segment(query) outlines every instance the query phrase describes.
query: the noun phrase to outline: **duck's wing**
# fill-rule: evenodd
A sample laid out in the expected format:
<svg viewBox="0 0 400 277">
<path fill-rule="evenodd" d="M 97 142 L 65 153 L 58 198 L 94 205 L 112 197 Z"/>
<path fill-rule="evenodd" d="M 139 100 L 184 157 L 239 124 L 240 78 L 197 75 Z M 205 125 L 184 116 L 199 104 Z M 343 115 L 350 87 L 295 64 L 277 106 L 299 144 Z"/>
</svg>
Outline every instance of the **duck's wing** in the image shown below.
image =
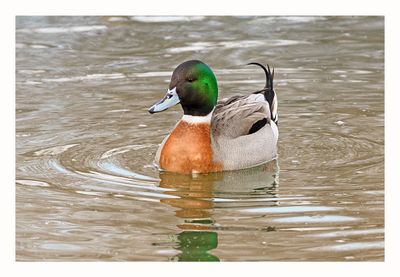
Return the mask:
<svg viewBox="0 0 400 277">
<path fill-rule="evenodd" d="M 255 133 L 261 129 L 267 124 L 271 125 L 271 121 L 278 125 L 277 102 L 277 98 L 273 87 L 274 69 L 271 70 L 268 64 L 266 67 L 258 63 L 248 63 L 262 68 L 266 76 L 266 83 L 264 88 L 247 96 L 235 96 L 218 102 L 214 111 L 213 116 L 211 121 L 212 133 L 214 137 L 223 136 L 229 138 L 235 138 Z"/>
<path fill-rule="evenodd" d="M 253 94 L 246 96 L 234 96 L 230 98 L 221 100 L 217 104 L 212 117 L 211 123 L 212 133 L 214 137 L 223 136 L 229 138 L 235 138 L 255 133 L 267 124 L 270 124 L 271 120 L 271 114 L 268 102 L 266 100 L 263 94 L 259 93 L 257 94 Z"/>
</svg>

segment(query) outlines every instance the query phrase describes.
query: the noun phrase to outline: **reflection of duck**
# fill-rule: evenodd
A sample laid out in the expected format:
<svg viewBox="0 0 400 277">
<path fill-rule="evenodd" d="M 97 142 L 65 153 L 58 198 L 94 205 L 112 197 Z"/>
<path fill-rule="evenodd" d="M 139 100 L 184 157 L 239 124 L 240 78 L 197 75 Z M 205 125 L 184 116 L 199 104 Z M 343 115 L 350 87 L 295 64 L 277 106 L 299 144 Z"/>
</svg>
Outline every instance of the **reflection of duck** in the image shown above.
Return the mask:
<svg viewBox="0 0 400 277">
<path fill-rule="evenodd" d="M 185 261 L 219 261 L 218 257 L 207 252 L 208 251 L 216 248 L 218 244 L 218 233 L 209 230 L 213 222 L 210 211 L 213 207 L 212 196 L 213 198 L 213 183 L 222 177 L 214 174 L 204 175 L 199 175 L 200 178 L 195 178 L 190 175 L 181 175 L 168 172 L 160 172 L 160 186 L 164 188 L 172 188 L 173 190 L 164 192 L 180 198 L 170 198 L 162 199 L 161 202 L 177 208 L 176 216 L 184 219 L 184 223 L 177 226 L 184 231 L 175 236 L 177 242 L 176 249 L 180 250 L 180 254 L 172 258 L 172 260 Z"/>
<path fill-rule="evenodd" d="M 180 209 L 176 213 L 177 217 L 187 219 L 191 222 L 198 220 L 202 222 L 207 219 L 210 222 L 210 211 L 213 207 L 212 196 L 213 198 L 213 186 L 215 181 L 222 178 L 222 175 L 216 174 L 198 175 L 197 177 L 193 177 L 190 175 L 183 175 L 166 172 L 160 172 L 160 187 L 167 188 L 171 188 L 174 190 L 163 192 L 166 194 L 170 194 L 179 197 L 177 198 L 171 198 L 161 199 L 161 202 Z M 192 224 L 189 227 L 184 224 L 178 226 L 182 229 L 208 229 L 207 225 L 201 224 L 200 225 Z"/>
<path fill-rule="evenodd" d="M 273 71 L 257 63 L 251 63 L 261 66 L 265 72 L 267 81 L 264 89 L 245 96 L 236 96 L 218 101 L 218 87 L 216 79 L 210 68 L 201 61 L 193 60 L 180 64 L 174 71 L 165 97 L 149 109 L 150 113 L 160 112 L 180 103 L 185 113 L 174 129 L 164 140 L 157 151 L 156 160 L 161 169 L 179 173 L 202 173 L 249 168 L 266 162 L 275 158 L 277 152 L 278 128 L 277 99 L 273 86 Z"/>
<path fill-rule="evenodd" d="M 265 165 L 245 170 L 196 175 L 184 175 L 167 172 L 160 172 L 160 187 L 172 189 L 164 192 L 166 194 L 177 196 L 177 198 L 172 198 L 168 197 L 160 201 L 177 209 L 176 216 L 183 219 L 183 223 L 178 224 L 178 227 L 184 231 L 174 236 L 177 242 L 176 249 L 180 250 L 181 253 L 172 258 L 181 261 L 219 261 L 218 257 L 207 252 L 218 247 L 218 233 L 212 230 L 216 230 L 215 222 L 212 211 L 219 204 L 215 202 L 216 198 L 223 199 L 233 199 L 245 196 L 254 197 L 268 195 L 275 198 L 278 177 L 277 175 L 278 169 L 277 162 L 274 161 Z M 274 204 L 274 200 L 268 204 Z M 242 201 L 241 206 L 246 205 Z"/>
<path fill-rule="evenodd" d="M 202 232 L 194 231 L 183 231 L 177 235 L 178 243 L 177 249 L 181 251 L 181 253 L 171 259 L 181 261 L 219 261 L 218 257 L 207 252 L 208 251 L 216 248 L 218 244 L 218 236 L 216 232 L 210 232 L 200 231 Z"/>
</svg>

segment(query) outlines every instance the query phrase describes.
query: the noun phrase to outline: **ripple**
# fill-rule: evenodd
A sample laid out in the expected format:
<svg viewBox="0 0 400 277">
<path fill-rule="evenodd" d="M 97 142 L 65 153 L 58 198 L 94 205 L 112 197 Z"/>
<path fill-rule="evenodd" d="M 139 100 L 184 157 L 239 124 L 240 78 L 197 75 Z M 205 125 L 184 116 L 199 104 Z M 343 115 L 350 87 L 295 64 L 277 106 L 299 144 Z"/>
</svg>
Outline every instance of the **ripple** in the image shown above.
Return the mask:
<svg viewBox="0 0 400 277">
<path fill-rule="evenodd" d="M 216 47 L 216 45 L 215 43 L 207 42 L 193 42 L 195 43 L 191 43 L 186 46 L 170 48 L 168 49 L 167 50 L 168 53 L 175 53 L 188 52 L 195 51 L 208 50 L 212 47 Z"/>
<path fill-rule="evenodd" d="M 349 243 L 337 244 L 325 246 L 317 247 L 308 249 L 308 250 L 315 251 L 349 251 L 360 250 L 375 249 L 379 249 L 384 248 L 384 242 L 380 241 L 376 241 L 372 242 L 359 242 Z"/>
<path fill-rule="evenodd" d="M 56 48 L 59 46 L 47 44 L 28 43 L 16 43 L 16 48 L 19 49 L 25 48 L 38 49 L 43 49 Z"/>
<path fill-rule="evenodd" d="M 339 121 L 335 121 L 330 121 L 326 127 L 329 131 L 316 130 L 312 130 L 312 126 L 307 127 L 307 134 L 289 134 L 287 138 L 292 141 L 291 144 L 286 143 L 286 138 L 282 136 L 280 144 L 280 154 L 289 164 L 286 169 L 288 170 L 295 169 L 300 170 L 309 169 L 314 171 L 315 169 L 322 170 L 316 178 L 323 179 L 330 175 L 325 170 L 341 170 L 342 174 L 348 174 L 355 178 L 356 172 L 360 174 L 364 173 L 370 168 L 377 167 L 381 165 L 383 161 L 383 144 L 379 141 L 373 141 L 363 136 L 357 135 L 357 131 L 351 131 L 358 127 L 354 127 L 350 119 L 343 119 Z M 291 120 L 302 120 L 302 117 L 305 122 L 309 122 L 308 117 L 315 117 L 319 112 L 309 113 L 302 112 L 295 115 Z M 317 164 L 310 165 L 309 160 L 320 160 Z M 306 147 L 291 147 L 292 143 L 294 145 L 303 145 Z"/>
<path fill-rule="evenodd" d="M 97 192 L 89 191 L 85 191 L 75 190 L 76 193 L 87 195 L 96 196 L 102 196 L 105 194 L 102 192 Z"/>
<path fill-rule="evenodd" d="M 103 154 L 102 154 L 100 158 L 102 159 L 106 159 L 111 157 L 115 155 L 119 155 L 127 152 L 133 150 L 138 150 L 146 148 L 153 146 L 153 144 L 149 144 L 141 145 L 136 144 L 134 145 L 129 145 L 116 148 L 107 151 Z"/>
<path fill-rule="evenodd" d="M 290 206 L 286 207 L 264 207 L 247 209 L 243 210 L 244 212 L 255 213 L 294 213 L 305 212 L 324 211 L 328 211 L 337 210 L 339 209 L 334 207 L 320 206 Z"/>
<path fill-rule="evenodd" d="M 195 42 L 189 43 L 185 46 L 169 48 L 167 51 L 169 53 L 176 53 L 198 51 L 209 51 L 217 48 L 226 49 L 234 49 L 253 48 L 262 46 L 266 46 L 270 47 L 275 46 L 286 46 L 302 44 L 310 44 L 310 42 L 298 40 L 288 40 L 278 39 L 276 40 L 239 40 L 231 41 L 209 42 Z"/>
<path fill-rule="evenodd" d="M 112 16 L 107 19 L 110 22 L 118 22 L 125 21 L 129 21 L 129 18 L 120 16 Z"/>
<path fill-rule="evenodd" d="M 133 171 L 120 165 L 124 158 L 122 156 L 129 151 L 135 152 L 142 151 L 151 145 L 129 145 L 111 149 L 103 153 L 94 152 L 87 149 L 88 145 L 70 145 L 60 146 L 40 150 L 40 154 L 46 156 L 51 153 L 52 158 L 44 160 L 48 167 L 60 173 L 76 178 L 80 178 L 83 182 L 78 183 L 78 185 L 71 185 L 64 188 L 69 190 L 73 189 L 75 193 L 103 197 L 109 197 L 110 193 L 119 197 L 127 197 L 133 199 L 150 202 L 158 202 L 162 199 L 167 198 L 178 198 L 174 195 L 165 195 L 164 192 L 172 190 L 168 188 L 158 187 L 159 179 L 144 175 Z"/>
<path fill-rule="evenodd" d="M 384 234 L 384 229 L 383 229 L 377 228 L 379 229 L 375 229 L 355 230 L 351 230 L 337 231 L 325 233 L 315 234 L 309 236 L 312 236 L 327 238 L 341 237 L 354 236 L 364 235 L 373 234 Z"/>
<path fill-rule="evenodd" d="M 171 76 L 171 72 L 167 71 L 169 72 L 164 71 L 166 72 L 152 72 L 136 73 L 132 74 L 132 76 L 141 78 L 152 77 L 167 77 Z"/>
<path fill-rule="evenodd" d="M 15 31 L 22 33 L 28 33 L 35 32 L 33 33 L 53 34 L 60 33 L 81 32 L 86 32 L 103 30 L 107 29 L 107 26 L 103 25 L 95 25 L 91 26 L 82 26 L 62 27 L 47 27 L 43 28 L 25 29 L 18 29 Z"/>
<path fill-rule="evenodd" d="M 283 18 L 285 19 L 285 20 L 297 22 L 301 23 L 312 22 L 319 20 L 324 20 L 326 19 L 320 16 L 287 16 Z"/>
<path fill-rule="evenodd" d="M 281 223 L 312 223 L 341 222 L 356 221 L 361 219 L 353 217 L 348 216 L 332 215 L 324 215 L 322 216 L 307 216 L 287 217 L 273 219 L 273 221 Z"/>
<path fill-rule="evenodd" d="M 100 170 L 102 167 L 97 168 L 96 170 L 92 170 L 80 171 L 75 168 L 69 168 L 64 166 L 57 160 L 53 159 L 48 161 L 49 165 L 60 172 L 65 173 L 79 175 L 77 176 L 93 179 L 101 180 L 124 186 L 127 186 L 141 188 L 154 188 L 160 190 L 164 190 L 150 185 L 154 185 L 157 180 L 151 177 L 143 175 L 120 168 L 116 165 L 108 163 L 103 164 L 104 168 L 109 168 L 111 172 L 120 173 L 124 173 L 121 175 L 117 175 L 109 174 Z M 125 175 L 132 178 L 127 178 Z"/>
<path fill-rule="evenodd" d="M 160 180 L 147 176 L 128 170 L 110 162 L 104 162 L 106 163 L 101 163 L 100 166 L 102 168 L 109 172 L 114 173 L 120 176 L 129 177 L 142 180 L 146 180 L 156 182 Z"/>
<path fill-rule="evenodd" d="M 68 145 L 56 146 L 39 150 L 34 152 L 33 154 L 34 156 L 53 155 L 59 155 L 64 152 L 71 148 L 76 146 L 80 144 L 66 144 Z"/>
<path fill-rule="evenodd" d="M 330 156 L 334 153 L 336 158 L 331 160 L 328 160 L 326 164 L 328 166 L 339 167 L 348 167 L 352 165 L 369 165 L 381 161 L 381 157 L 378 155 L 371 155 L 372 153 L 377 152 L 380 148 L 380 143 L 372 141 L 359 137 L 351 136 L 353 135 L 327 133 L 329 139 L 325 140 L 316 141 L 312 148 L 317 149 L 320 154 L 324 153 Z M 343 128 L 342 125 L 338 127 Z"/>
<path fill-rule="evenodd" d="M 254 202 L 277 201 L 297 200 L 306 199 L 310 199 L 313 197 L 305 197 L 300 196 L 296 197 L 278 197 L 270 198 L 272 197 L 265 198 L 261 197 L 245 199 L 241 198 L 213 198 L 213 201 L 217 203 L 221 203 L 236 202 L 234 203 L 243 202 Z"/>
<path fill-rule="evenodd" d="M 106 74 L 90 74 L 83 76 L 62 77 L 60 78 L 45 78 L 41 79 L 41 81 L 46 82 L 74 82 L 81 81 L 102 80 L 109 80 L 126 78 L 125 74 L 119 73 L 110 73 Z"/>
<path fill-rule="evenodd" d="M 68 251 L 79 251 L 85 248 L 83 247 L 78 245 L 62 243 L 45 243 L 41 245 L 40 248 L 48 250 Z"/>
<path fill-rule="evenodd" d="M 21 74 L 32 75 L 43 73 L 47 72 L 44 70 L 27 69 L 22 69 L 24 70 L 17 70 L 17 73 Z"/>
<path fill-rule="evenodd" d="M 173 22 L 180 22 L 184 21 L 188 22 L 193 21 L 200 21 L 204 19 L 206 17 L 202 16 L 134 16 L 130 19 L 137 21 L 147 23 L 154 23 Z"/>
<path fill-rule="evenodd" d="M 16 182 L 17 184 L 29 186 L 42 187 L 49 187 L 50 185 L 49 183 L 41 181 L 33 180 L 21 179 L 17 179 Z"/>
</svg>

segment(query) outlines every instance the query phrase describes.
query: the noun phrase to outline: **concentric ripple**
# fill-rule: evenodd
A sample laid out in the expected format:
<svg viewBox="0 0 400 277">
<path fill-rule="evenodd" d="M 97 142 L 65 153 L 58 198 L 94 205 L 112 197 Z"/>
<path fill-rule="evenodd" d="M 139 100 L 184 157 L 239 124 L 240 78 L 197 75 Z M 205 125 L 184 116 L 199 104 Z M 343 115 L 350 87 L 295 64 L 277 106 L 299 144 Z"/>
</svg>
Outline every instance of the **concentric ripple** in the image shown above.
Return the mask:
<svg viewBox="0 0 400 277">
<path fill-rule="evenodd" d="M 69 144 L 69 145 L 57 146 L 38 150 L 33 152 L 34 156 L 44 158 L 43 162 L 50 168 L 60 173 L 83 179 L 85 183 L 93 179 L 99 185 L 82 185 L 80 189 L 84 188 L 91 191 L 113 192 L 121 195 L 125 193 L 129 196 L 140 195 L 140 200 L 149 200 L 169 198 L 183 198 L 196 192 L 198 197 L 214 203 L 221 202 L 239 205 L 255 203 L 262 201 L 269 201 L 269 193 L 277 187 L 277 166 L 275 162 L 253 169 L 242 171 L 193 176 L 172 174 L 167 172 L 159 172 L 156 166 L 151 161 L 143 166 L 143 173 L 135 172 L 129 168 L 129 157 L 147 156 L 149 151 L 153 152 L 157 145 L 151 144 L 135 144 L 127 145 L 100 152 L 90 149 L 92 145 Z M 106 187 L 103 182 L 111 185 Z M 145 175 L 149 173 L 154 176 Z"/>
</svg>

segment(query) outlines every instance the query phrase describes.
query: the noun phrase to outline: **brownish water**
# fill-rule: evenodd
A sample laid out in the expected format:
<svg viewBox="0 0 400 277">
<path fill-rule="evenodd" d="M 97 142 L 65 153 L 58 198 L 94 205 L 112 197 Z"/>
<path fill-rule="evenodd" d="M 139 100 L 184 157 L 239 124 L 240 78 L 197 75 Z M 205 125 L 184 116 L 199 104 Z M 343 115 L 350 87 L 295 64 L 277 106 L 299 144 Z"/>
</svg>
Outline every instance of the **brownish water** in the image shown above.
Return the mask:
<svg viewBox="0 0 400 277">
<path fill-rule="evenodd" d="M 382 261 L 384 257 L 384 28 L 383 17 L 102 17 L 16 17 L 16 259 L 20 261 L 47 260 L 97 261 L 102 260 L 142 261 L 196 260 L 245 261 Z M 220 88 L 220 97 L 228 97 L 238 93 L 245 94 L 264 87 L 264 76 L 259 69 L 243 65 L 255 61 L 274 66 L 279 106 L 279 156 L 277 160 L 261 167 L 241 171 L 195 176 L 182 176 L 168 173 L 160 174 L 152 163 L 158 145 L 182 115 L 179 105 L 162 114 L 148 115 L 147 108 L 163 96 L 173 68 L 187 59 L 199 59 L 209 64 L 216 74 Z"/>
</svg>

